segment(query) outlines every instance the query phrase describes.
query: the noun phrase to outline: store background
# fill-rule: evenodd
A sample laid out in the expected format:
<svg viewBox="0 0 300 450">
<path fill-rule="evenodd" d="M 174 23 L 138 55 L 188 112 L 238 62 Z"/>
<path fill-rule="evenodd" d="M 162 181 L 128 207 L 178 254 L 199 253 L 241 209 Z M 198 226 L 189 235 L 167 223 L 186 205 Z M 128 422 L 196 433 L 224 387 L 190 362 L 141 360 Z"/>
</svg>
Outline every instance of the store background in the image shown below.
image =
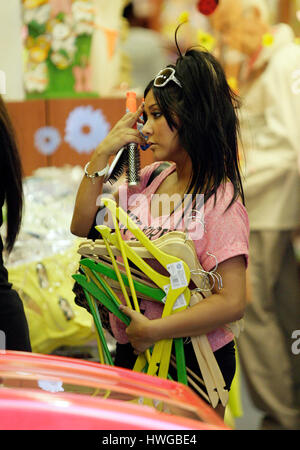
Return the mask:
<svg viewBox="0 0 300 450">
<path fill-rule="evenodd" d="M 30 328 L 34 351 L 64 353 L 97 360 L 94 331 L 91 317 L 73 302 L 71 274 L 76 270 L 79 258 L 76 252 L 77 239 L 69 233 L 69 228 L 77 187 L 81 178 L 83 169 L 95 147 L 124 112 L 126 91 L 133 88 L 141 101 L 145 79 L 150 79 L 157 71 L 151 61 L 157 61 L 159 68 L 174 57 L 174 30 L 184 14 L 189 14 L 189 20 L 180 37 L 182 48 L 201 40 L 209 45 L 206 20 L 195 8 L 195 0 L 139 0 L 134 2 L 136 19 L 131 28 L 128 20 L 123 17 L 123 9 L 129 2 L 122 0 L 107 1 L 103 0 L 82 1 L 78 0 L 11 0 L 0 2 L 0 72 L 5 75 L 5 90 L 1 82 L 3 96 L 16 130 L 24 172 L 25 210 L 22 229 L 14 250 L 7 262 L 11 280 L 23 300 Z M 300 0 L 269 0 L 272 12 L 272 21 L 289 23 L 300 40 Z M 261 415 L 252 405 L 241 373 L 241 393 L 243 404 L 243 416 L 236 419 L 236 429 L 254 429 L 258 426 Z M 151 154 L 144 151 L 141 155 L 143 166 L 151 162 Z M 300 238 L 295 236 L 295 250 L 300 257 Z M 139 53 L 134 50 L 137 42 L 143 42 L 144 51 Z M 41 326 L 45 331 L 41 340 Z"/>
</svg>

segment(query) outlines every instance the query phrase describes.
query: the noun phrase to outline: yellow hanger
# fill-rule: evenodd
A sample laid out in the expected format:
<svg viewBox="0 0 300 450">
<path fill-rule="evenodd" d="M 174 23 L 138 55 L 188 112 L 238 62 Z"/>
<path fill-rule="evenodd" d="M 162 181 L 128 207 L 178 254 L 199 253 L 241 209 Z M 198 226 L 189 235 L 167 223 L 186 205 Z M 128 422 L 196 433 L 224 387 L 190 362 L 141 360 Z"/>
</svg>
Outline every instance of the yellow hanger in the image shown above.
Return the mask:
<svg viewBox="0 0 300 450">
<path fill-rule="evenodd" d="M 194 243 L 191 239 L 187 239 L 185 233 L 180 231 L 172 231 L 151 242 L 153 242 L 160 249 L 171 255 L 180 255 L 181 259 L 188 265 L 191 275 L 191 279 L 197 288 L 201 290 L 202 294 L 206 297 L 211 294 L 211 290 L 216 281 L 220 289 L 222 286 L 222 279 L 215 269 L 209 272 L 203 270 L 198 258 L 194 245 Z M 143 258 L 151 258 L 151 254 L 144 248 L 143 248 L 139 242 L 128 241 L 128 244 Z M 237 338 L 244 326 L 243 319 L 227 324 L 226 328 L 230 329 Z"/>
<path fill-rule="evenodd" d="M 119 249 L 120 249 L 123 260 L 125 267 L 128 280 L 131 293 L 136 311 L 140 312 L 140 310 L 132 277 L 127 257 L 123 240 L 121 236 L 120 230 L 115 216 L 113 216 L 114 225 L 116 232 L 115 234 Z M 125 299 L 128 299 L 127 305 L 132 309 L 131 304 L 124 285 L 122 280 L 122 284 L 126 293 Z M 150 352 L 148 348 L 145 352 L 145 355 L 148 362 L 150 361 Z M 102 228 L 102 232 L 104 231 L 104 235 L 109 239 L 110 233 L 105 232 Z M 97 231 L 101 232 L 98 228 L 100 227 L 96 226 Z M 110 244 L 107 242 L 108 246 Z"/>
<path fill-rule="evenodd" d="M 221 372 L 206 336 L 206 335 L 191 338 L 195 353 L 201 372 L 203 376 L 211 404 L 214 408 L 220 399 L 224 406 L 228 403 L 228 392 L 225 388 L 225 383 Z M 186 239 L 185 233 L 174 231 L 167 234 L 151 242 L 160 249 L 174 256 L 180 254 L 182 258 L 188 265 L 191 269 L 191 277 L 197 287 L 203 286 L 203 274 L 199 275 L 201 272 L 205 274 L 198 260 L 193 242 Z M 156 279 L 156 284 L 163 287 L 163 283 L 167 282 L 168 277 L 164 280 L 163 275 L 159 274 L 144 262 L 142 258 L 153 258 L 153 254 L 143 247 L 143 244 L 138 241 L 126 241 L 127 253 L 138 268 L 140 263 L 144 272 L 153 279 Z M 158 375 L 165 378 L 167 376 L 169 356 L 165 356 L 171 351 L 172 340 L 168 340 L 168 344 L 165 343 L 163 350 L 163 356 L 157 358 L 160 363 L 160 370 Z M 138 358 L 135 365 L 134 370 L 138 371 L 142 371 L 146 362 L 145 358 L 142 353 Z M 199 301 L 201 297 L 199 292 L 195 292 L 192 297 L 191 306 Z M 205 298 L 212 293 L 205 289 L 206 292 L 202 294 Z M 116 254 L 119 250 L 115 247 L 113 251 Z M 116 239 L 112 238 L 111 242 L 116 243 Z"/>
<path fill-rule="evenodd" d="M 198 260 L 193 241 L 186 238 L 186 233 L 179 231 L 172 231 L 152 241 L 155 246 L 170 255 L 176 256 L 180 255 L 180 258 L 188 265 L 191 275 L 191 279 L 195 284 L 199 288 L 210 283 L 201 267 Z M 108 254 L 103 240 L 98 239 L 94 241 L 90 240 L 79 244 L 78 254 L 91 256 L 99 255 L 103 256 Z M 126 241 L 129 246 L 134 249 L 137 254 L 143 258 L 152 259 L 153 255 L 145 248 L 141 242 L 137 241 Z M 110 247 L 113 255 L 121 255 L 120 251 L 115 246 L 111 245 Z M 131 273 L 137 272 L 131 268 Z M 140 271 L 138 275 L 143 276 Z"/>
<path fill-rule="evenodd" d="M 228 403 L 228 392 L 225 388 L 225 383 L 206 335 L 197 337 L 193 337 L 192 341 L 194 349 L 201 371 L 204 375 L 206 387 L 209 393 L 209 398 L 214 408 L 218 404 L 219 398 L 224 406 Z M 171 254 L 175 255 L 180 254 L 182 258 L 189 266 L 193 268 L 191 277 L 198 288 L 203 284 L 203 275 L 200 276 L 197 270 L 204 272 L 198 260 L 195 250 L 193 242 L 189 240 L 187 241 L 184 233 L 180 232 L 171 232 L 154 241 L 156 246 Z M 150 258 L 151 254 L 141 247 L 138 242 L 129 241 L 128 245 L 145 258 Z M 195 304 L 201 297 L 199 293 L 193 293 L 193 301 L 190 305 Z M 165 368 L 162 364 L 161 372 L 158 376 L 165 377 Z M 168 351 L 165 345 L 164 352 Z M 208 288 L 204 290 L 208 293 Z M 141 365 L 136 367 L 140 368 L 142 364 Z"/>
<path fill-rule="evenodd" d="M 128 227 L 131 232 L 142 244 L 160 263 L 164 267 L 170 272 L 169 268 L 170 264 L 175 264 L 182 261 L 177 257 L 173 257 L 167 254 L 156 247 L 153 243 L 132 220 L 121 207 L 116 206 L 116 202 L 111 199 L 103 198 L 102 202 L 111 212 L 113 217 L 115 216 L 123 225 Z M 183 263 L 187 286 L 190 279 L 190 273 L 189 269 L 187 265 Z"/>
<path fill-rule="evenodd" d="M 220 399 L 224 407 L 227 404 L 229 396 L 228 392 L 225 388 L 225 382 L 206 335 L 191 338 L 196 357 L 208 391 L 211 404 L 215 407 Z M 193 241 L 185 239 L 185 233 L 177 232 L 172 232 L 156 240 L 155 244 L 170 254 L 180 254 L 182 259 L 187 263 L 191 269 L 191 277 L 197 287 L 200 288 L 203 286 L 203 276 L 198 273 L 206 273 L 202 268 L 198 260 Z M 192 306 L 202 299 L 200 292 L 194 292 L 191 298 L 190 306 Z M 206 287 L 203 292 L 204 298 L 212 294 Z M 144 251 L 142 256 L 148 259 L 151 255 Z M 137 251 L 137 244 L 135 248 Z M 239 326 L 236 323 L 234 325 Z"/>
<path fill-rule="evenodd" d="M 157 273 L 134 252 L 131 251 L 130 247 L 126 241 L 121 240 L 126 246 L 126 250 L 133 258 L 137 258 L 143 272 L 146 273 L 145 270 L 150 269 L 151 275 L 149 276 L 149 270 L 147 274 L 159 287 L 163 288 L 166 284 L 165 281 L 171 286 L 167 295 L 165 309 L 164 307 L 165 313 L 171 313 L 175 301 L 178 296 L 185 291 L 188 286 L 190 279 L 190 271 L 188 265 L 179 258 L 168 254 L 157 248 L 153 242 L 148 238 L 145 235 L 140 229 L 128 216 L 120 207 L 117 207 L 115 202 L 111 199 L 102 198 L 102 201 L 111 212 L 113 217 L 116 216 L 132 233 L 152 255 L 169 273 L 173 271 L 174 275 L 172 273 L 170 278 Z M 174 291 L 176 296 L 172 305 L 167 296 L 174 297 Z M 175 277 L 177 275 L 181 275 L 181 279 Z M 163 279 L 164 285 L 159 284 Z M 178 273 L 175 272 L 177 268 Z M 120 244 L 119 238 L 118 243 Z"/>
<path fill-rule="evenodd" d="M 115 234 L 118 243 L 118 247 L 121 253 L 126 272 L 133 301 L 135 308 L 136 311 L 140 312 L 138 301 L 132 278 L 131 273 L 126 254 L 124 247 L 123 239 L 122 239 L 121 235 L 116 216 L 112 214 L 113 224 L 114 222 Z"/>
<path fill-rule="evenodd" d="M 162 315 L 164 317 L 171 314 L 176 300 L 183 293 L 186 300 L 182 308 L 187 307 L 190 297 L 190 293 L 188 286 L 190 279 L 190 271 L 186 263 L 178 258 L 167 254 L 156 247 L 145 235 L 140 229 L 119 206 L 118 208 L 115 201 L 103 197 L 102 202 L 110 211 L 112 215 L 122 222 L 131 232 L 158 261 L 163 267 L 167 269 L 171 276 L 168 279 L 168 288 L 165 305 Z M 168 339 L 157 342 L 154 346 L 153 351 L 147 373 L 154 376 L 158 369 L 157 364 L 160 363 L 159 376 L 166 377 L 168 370 L 170 358 L 170 350 L 172 343 L 172 339 Z M 125 249 L 129 258 L 133 258 L 133 262 L 145 273 L 149 276 L 149 272 L 145 272 L 149 267 L 137 254 L 130 249 L 123 240 L 123 249 Z M 153 279 L 157 284 L 159 276 L 157 272 Z M 165 288 L 166 284 L 162 285 L 158 283 L 158 287 Z M 166 351 L 162 352 L 166 343 Z M 155 271 L 152 270 L 152 276 Z"/>
<path fill-rule="evenodd" d="M 99 261 L 99 255 L 100 257 L 101 263 L 111 266 L 111 259 L 108 253 L 105 245 L 103 239 L 97 239 L 88 245 L 84 244 L 79 244 L 78 252 L 79 254 L 95 261 Z M 132 277 L 138 281 L 142 281 L 145 285 L 146 284 L 150 287 L 156 287 L 154 283 L 141 271 L 135 268 L 131 268 Z M 114 256 L 121 256 L 120 250 L 114 245 L 110 245 L 110 248 Z M 116 264 L 121 268 L 125 270 L 124 264 L 120 261 L 116 260 Z M 138 250 L 142 249 L 142 247 Z M 152 258 L 152 254 L 150 257 Z"/>
<path fill-rule="evenodd" d="M 122 278 L 120 272 L 119 268 L 117 264 L 113 253 L 110 247 L 109 242 L 109 237 L 111 233 L 111 229 L 109 227 L 102 225 L 100 225 L 95 227 L 101 234 L 107 250 L 109 256 L 110 256 L 112 263 L 114 269 L 116 274 L 123 294 L 127 305 L 131 308 L 131 303 L 126 289 Z"/>
<path fill-rule="evenodd" d="M 170 284 L 170 278 L 159 273 L 146 263 L 140 256 L 136 254 L 134 250 L 130 248 L 127 242 L 123 240 L 123 249 L 125 252 L 127 257 L 161 288 L 166 291 Z M 168 358 L 170 354 L 169 348 L 170 343 L 172 347 L 172 339 L 168 344 L 166 340 L 161 342 L 168 345 L 162 353 L 163 348 L 156 351 L 156 359 L 162 360 L 159 365 L 162 367 L 160 377 L 167 377 L 168 365 Z M 141 354 L 137 359 L 137 363 L 134 367 L 134 371 L 141 371 L 145 365 L 145 360 Z M 181 309 L 189 303 L 190 293 L 189 289 L 185 288 L 184 291 L 184 305 L 177 310 Z M 171 305 L 174 304 L 178 296 L 175 291 L 174 302 L 171 296 L 169 302 L 165 315 L 172 313 Z M 111 234 L 109 237 L 111 243 L 117 247 L 120 245 L 115 234 Z M 153 375 L 155 375 L 157 368 L 156 362 L 154 369 Z M 152 354 L 151 360 L 152 362 L 153 355 Z M 155 365 L 153 361 L 151 365 Z M 170 295 L 168 291 L 167 296 Z M 166 305 L 164 309 L 165 312 Z"/>
</svg>

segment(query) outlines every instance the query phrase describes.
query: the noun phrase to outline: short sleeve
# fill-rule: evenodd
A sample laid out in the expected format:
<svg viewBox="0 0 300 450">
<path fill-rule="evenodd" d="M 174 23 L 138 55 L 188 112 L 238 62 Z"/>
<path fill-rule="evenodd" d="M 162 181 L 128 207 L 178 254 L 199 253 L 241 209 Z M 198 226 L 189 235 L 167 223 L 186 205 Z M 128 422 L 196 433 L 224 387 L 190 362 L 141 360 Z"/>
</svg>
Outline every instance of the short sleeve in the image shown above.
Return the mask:
<svg viewBox="0 0 300 450">
<path fill-rule="evenodd" d="M 245 259 L 246 267 L 248 266 L 249 244 L 249 223 L 247 211 L 242 203 L 238 199 L 226 210 L 227 203 L 221 200 L 216 203 L 215 207 L 210 205 L 204 211 L 204 232 L 202 238 L 197 241 L 194 241 L 196 250 L 200 263 L 205 270 L 209 271 L 222 262 L 235 256 L 244 255 Z"/>
</svg>

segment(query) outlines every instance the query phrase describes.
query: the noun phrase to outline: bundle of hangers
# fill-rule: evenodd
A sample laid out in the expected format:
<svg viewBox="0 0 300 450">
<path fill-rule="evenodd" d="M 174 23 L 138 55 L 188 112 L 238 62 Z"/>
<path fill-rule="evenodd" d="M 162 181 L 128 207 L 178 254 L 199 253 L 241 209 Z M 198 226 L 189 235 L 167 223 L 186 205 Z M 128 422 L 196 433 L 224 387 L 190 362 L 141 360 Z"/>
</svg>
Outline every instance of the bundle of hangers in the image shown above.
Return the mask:
<svg viewBox="0 0 300 450">
<path fill-rule="evenodd" d="M 217 282 L 219 290 L 222 286 L 222 279 L 216 271 L 218 265 L 210 272 L 204 271 L 198 260 L 193 242 L 187 239 L 185 233 L 173 230 L 152 242 L 119 206 L 113 200 L 104 198 L 102 202 L 111 213 L 114 225 L 115 233 L 108 227 L 101 225 L 96 227 L 103 238 L 93 241 L 88 239 L 79 245 L 78 253 L 86 257 L 79 262 L 84 274 L 76 274 L 72 276 L 82 287 L 92 313 L 101 344 L 99 351 L 101 363 L 113 365 L 113 361 L 108 348 L 103 330 L 99 313 L 95 302 L 99 302 L 128 326 L 131 320 L 118 308 L 121 302 L 116 292 L 122 293 L 128 306 L 140 312 L 138 298 L 164 303 L 162 317 L 173 314 L 195 304 L 210 295 L 213 287 Z M 178 382 L 189 384 L 215 408 L 220 400 L 224 407 L 228 401 L 228 392 L 225 388 L 225 382 L 206 335 L 190 337 L 203 380 L 185 365 L 183 338 L 174 338 L 175 356 L 171 356 L 173 339 L 165 339 L 154 344 L 152 351 L 148 350 L 138 356 L 133 370 L 165 378 L 169 377 L 169 368 L 170 364 L 177 369 Z M 152 268 L 144 259 L 154 258 L 166 269 L 170 276 L 163 275 Z M 121 236 L 119 222 L 128 228 L 138 241 L 124 241 Z M 239 334 L 239 323 L 234 323 L 229 325 L 235 334 Z M 191 291 L 188 287 L 191 279 L 196 287 Z M 135 265 L 136 269 L 130 268 L 129 261 Z M 123 264 L 116 259 L 121 256 Z M 204 385 L 207 393 L 203 389 Z"/>
</svg>

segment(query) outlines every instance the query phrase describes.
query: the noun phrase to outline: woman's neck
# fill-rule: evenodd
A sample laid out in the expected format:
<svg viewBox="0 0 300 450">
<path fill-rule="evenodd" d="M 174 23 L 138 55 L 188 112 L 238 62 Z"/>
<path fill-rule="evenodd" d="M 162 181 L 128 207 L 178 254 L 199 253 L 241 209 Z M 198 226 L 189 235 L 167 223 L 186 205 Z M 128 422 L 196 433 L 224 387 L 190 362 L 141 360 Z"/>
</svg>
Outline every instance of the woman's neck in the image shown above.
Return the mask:
<svg viewBox="0 0 300 450">
<path fill-rule="evenodd" d="M 191 159 L 187 155 L 179 161 L 174 162 L 176 163 L 176 176 L 177 182 L 179 187 L 184 187 L 187 189 L 191 180 L 192 174 L 192 166 Z"/>
</svg>

